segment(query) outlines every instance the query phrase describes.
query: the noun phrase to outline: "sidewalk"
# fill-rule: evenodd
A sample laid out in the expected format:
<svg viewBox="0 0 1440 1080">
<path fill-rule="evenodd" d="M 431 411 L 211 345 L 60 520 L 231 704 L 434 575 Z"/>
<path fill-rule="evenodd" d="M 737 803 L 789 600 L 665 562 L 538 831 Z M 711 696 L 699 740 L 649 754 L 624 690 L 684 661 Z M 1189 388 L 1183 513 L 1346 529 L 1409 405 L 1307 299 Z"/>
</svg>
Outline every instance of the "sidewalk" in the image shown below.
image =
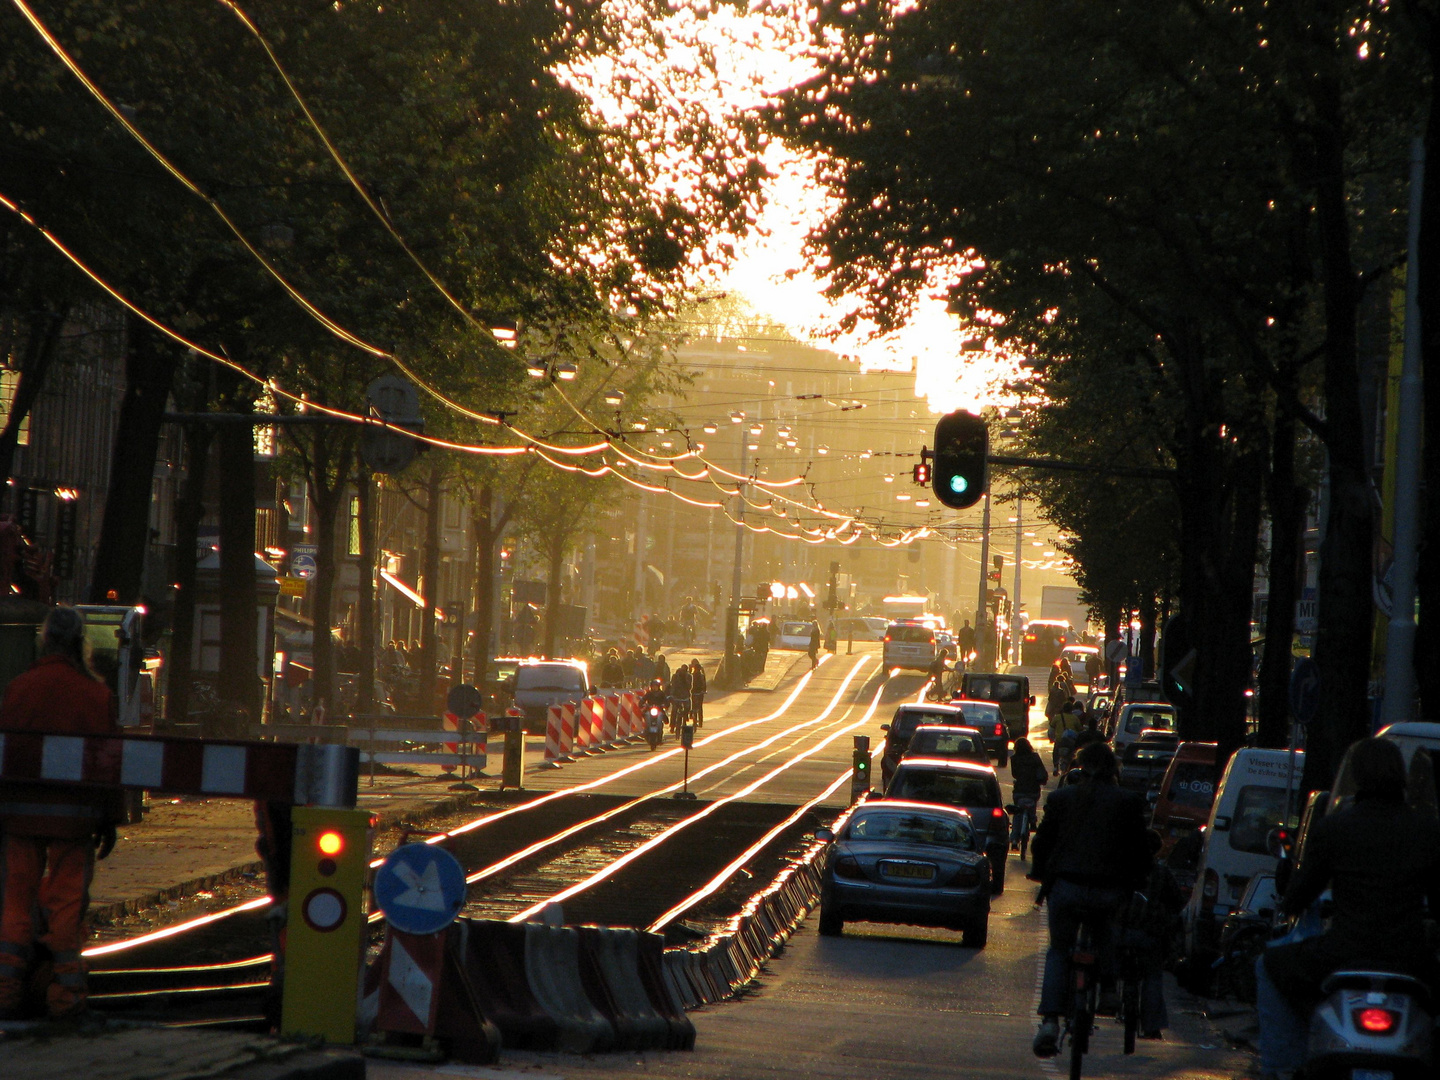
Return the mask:
<svg viewBox="0 0 1440 1080">
<path fill-rule="evenodd" d="M 356 1052 L 344 1050 L 317 1050 L 306 1045 L 255 1034 L 123 1026 L 112 1023 L 76 1032 L 73 1026 L 40 1024 L 18 1034 L 0 1033 L 0 1074 L 11 1080 L 52 1080 L 65 1077 L 89 1080 L 285 1080 L 366 1080 L 365 1060 Z"/>
</svg>

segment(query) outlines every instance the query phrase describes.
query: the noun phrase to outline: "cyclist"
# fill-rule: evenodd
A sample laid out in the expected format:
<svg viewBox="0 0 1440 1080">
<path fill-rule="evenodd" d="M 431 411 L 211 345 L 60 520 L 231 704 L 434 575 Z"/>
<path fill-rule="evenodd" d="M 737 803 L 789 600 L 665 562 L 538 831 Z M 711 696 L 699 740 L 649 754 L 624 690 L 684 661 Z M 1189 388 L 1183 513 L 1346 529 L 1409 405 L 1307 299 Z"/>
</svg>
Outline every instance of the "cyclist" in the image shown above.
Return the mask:
<svg viewBox="0 0 1440 1080">
<path fill-rule="evenodd" d="M 1028 739 L 1022 737 L 1015 741 L 1010 766 L 1013 783 L 1013 799 L 1016 809 L 1012 822 L 1010 844 L 1011 850 L 1019 850 L 1023 842 L 1033 830 L 1037 816 L 1036 811 L 1041 790 L 1048 783 L 1049 775 L 1038 752 L 1034 750 Z"/>
<path fill-rule="evenodd" d="M 671 725 L 678 732 L 680 725 L 688 721 L 691 706 L 692 684 L 690 667 L 684 664 L 678 664 L 670 678 L 669 689 L 672 706 L 671 711 Z"/>
<path fill-rule="evenodd" d="M 1118 787 L 1118 765 L 1112 750 L 1104 742 L 1086 745 L 1076 761 L 1082 776 L 1080 782 L 1060 788 L 1050 796 L 1032 846 L 1031 879 L 1042 883 L 1035 902 L 1048 904 L 1049 944 L 1046 955 L 1039 1010 L 1042 1020 L 1032 1044 L 1035 1055 L 1052 1057 L 1058 1049 L 1060 1015 L 1065 1011 L 1072 976 L 1070 959 L 1083 923 L 1089 927 L 1094 945 L 1100 956 L 1107 956 L 1112 918 L 1133 890 L 1144 883 L 1150 864 L 1143 796 Z"/>
<path fill-rule="evenodd" d="M 689 666 L 691 673 L 691 709 L 696 728 L 703 727 L 704 717 L 704 702 L 707 691 L 707 678 L 703 668 L 698 659 L 692 659 Z"/>
</svg>

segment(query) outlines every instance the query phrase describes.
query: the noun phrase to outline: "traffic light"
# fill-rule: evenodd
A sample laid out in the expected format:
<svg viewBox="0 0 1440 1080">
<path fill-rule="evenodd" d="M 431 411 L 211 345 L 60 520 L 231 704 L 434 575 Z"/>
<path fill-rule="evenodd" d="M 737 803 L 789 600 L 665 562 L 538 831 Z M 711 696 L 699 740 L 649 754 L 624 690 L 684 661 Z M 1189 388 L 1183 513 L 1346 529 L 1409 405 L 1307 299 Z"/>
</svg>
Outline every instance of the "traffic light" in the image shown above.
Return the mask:
<svg viewBox="0 0 1440 1080">
<path fill-rule="evenodd" d="M 927 486 L 931 483 L 932 475 L 932 467 L 929 462 L 923 461 L 913 466 L 912 473 L 912 478 L 915 484 L 922 486 Z"/>
<path fill-rule="evenodd" d="M 997 582 L 1001 582 L 1004 565 L 1004 557 L 1000 555 L 995 555 L 992 560 L 993 568 L 988 574 L 989 579 Z"/>
<path fill-rule="evenodd" d="M 942 417 L 936 426 L 932 481 L 934 493 L 943 505 L 957 509 L 965 509 L 977 503 L 984 494 L 987 486 L 988 427 L 983 419 L 969 412 L 957 411 Z"/>
<path fill-rule="evenodd" d="M 322 1038 L 331 1043 L 352 1043 L 355 1038 L 355 1005 L 367 923 L 363 902 L 368 870 L 372 816 L 368 810 L 296 806 L 292 812 L 291 876 L 286 939 L 281 1033 Z"/>
<path fill-rule="evenodd" d="M 854 735 L 853 740 L 852 763 L 852 780 L 851 797 L 853 801 L 868 793 L 871 789 L 871 760 L 869 735 Z"/>
</svg>

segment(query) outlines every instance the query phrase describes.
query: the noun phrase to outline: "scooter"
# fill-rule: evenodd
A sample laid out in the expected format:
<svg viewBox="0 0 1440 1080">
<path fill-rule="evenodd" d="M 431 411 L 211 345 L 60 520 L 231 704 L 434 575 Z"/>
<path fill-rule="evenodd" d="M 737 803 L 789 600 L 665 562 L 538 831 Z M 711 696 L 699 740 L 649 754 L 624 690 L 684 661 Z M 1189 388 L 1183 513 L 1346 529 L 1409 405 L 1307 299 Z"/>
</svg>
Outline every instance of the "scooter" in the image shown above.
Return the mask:
<svg viewBox="0 0 1440 1080">
<path fill-rule="evenodd" d="M 1426 987 L 1411 977 L 1388 972 L 1346 971 L 1333 973 L 1322 984 L 1324 999 L 1312 1014 L 1306 1060 L 1302 1071 L 1306 1080 L 1408 1080 L 1433 1075 L 1432 1037 L 1435 1021 Z"/>
<path fill-rule="evenodd" d="M 650 705 L 646 711 L 645 736 L 652 752 L 664 741 L 666 722 L 666 714 L 664 708 L 658 705 Z"/>
</svg>

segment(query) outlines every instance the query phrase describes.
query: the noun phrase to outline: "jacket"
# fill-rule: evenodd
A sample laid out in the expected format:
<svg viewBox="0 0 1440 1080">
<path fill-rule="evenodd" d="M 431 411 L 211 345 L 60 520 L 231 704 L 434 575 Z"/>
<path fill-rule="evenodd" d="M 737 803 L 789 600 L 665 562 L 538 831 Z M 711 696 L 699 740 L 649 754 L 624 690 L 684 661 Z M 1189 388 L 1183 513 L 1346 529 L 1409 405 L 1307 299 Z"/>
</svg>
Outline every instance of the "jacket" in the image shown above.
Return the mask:
<svg viewBox="0 0 1440 1080">
<path fill-rule="evenodd" d="M 1031 848 L 1032 860 L 1031 877 L 1049 886 L 1059 879 L 1090 885 L 1132 889 L 1144 885 L 1151 861 L 1146 835 L 1145 803 L 1142 796 L 1113 785 L 1091 781 L 1060 788 L 1049 796 Z"/>
<path fill-rule="evenodd" d="M 676 668 L 670 680 L 669 689 L 672 698 L 688 700 L 691 694 L 691 685 L 690 672 L 688 666 L 682 666 Z"/>
<path fill-rule="evenodd" d="M 702 667 L 692 668 L 691 689 L 692 699 L 696 699 L 703 698 L 707 691 L 707 678 Z"/>
<path fill-rule="evenodd" d="M 1010 765 L 1013 782 L 1013 795 L 1037 797 L 1048 781 L 1049 775 L 1039 754 L 1033 751 L 1026 755 L 1014 755 Z"/>
<path fill-rule="evenodd" d="M 46 655 L 10 683 L 0 704 L 0 730 L 39 732 L 50 734 L 99 735 L 118 733 L 113 697 L 107 686 L 82 671 L 64 656 Z M 93 835 L 106 821 L 117 821 L 120 811 L 120 789 L 90 785 L 0 781 L 0 826 L 13 834 L 75 840 Z"/>
</svg>

